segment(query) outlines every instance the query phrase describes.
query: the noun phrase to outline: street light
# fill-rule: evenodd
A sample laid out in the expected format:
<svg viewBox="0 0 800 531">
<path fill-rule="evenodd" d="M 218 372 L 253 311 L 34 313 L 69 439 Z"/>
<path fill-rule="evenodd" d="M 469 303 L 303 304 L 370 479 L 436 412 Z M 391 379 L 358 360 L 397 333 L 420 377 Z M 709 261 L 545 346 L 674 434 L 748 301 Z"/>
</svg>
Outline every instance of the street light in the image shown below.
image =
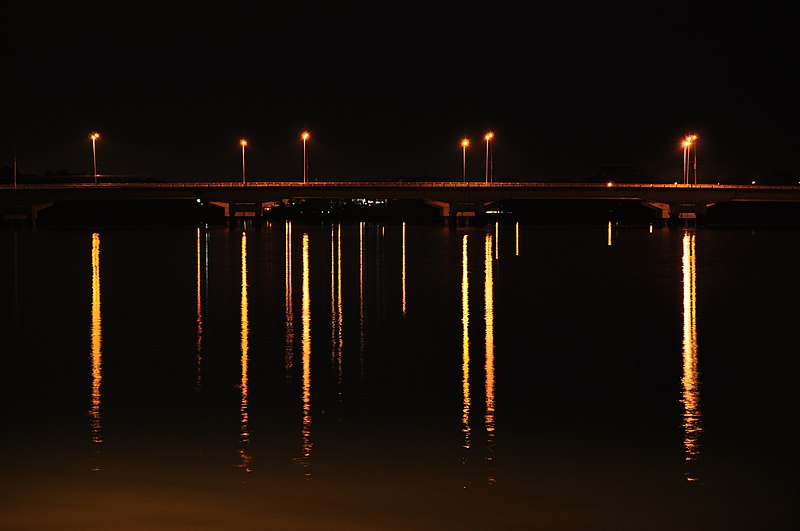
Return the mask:
<svg viewBox="0 0 800 531">
<path fill-rule="evenodd" d="M 466 172 L 465 168 L 466 164 L 466 148 L 470 145 L 469 139 L 465 138 L 461 141 L 462 153 L 462 174 L 463 182 L 466 182 Z"/>
<path fill-rule="evenodd" d="M 303 184 L 307 183 L 307 167 L 306 146 L 306 142 L 310 137 L 310 132 L 305 131 L 301 134 L 301 138 L 303 142 Z"/>
<path fill-rule="evenodd" d="M 247 145 L 247 140 L 245 139 L 241 139 L 240 144 L 242 148 L 242 179 L 243 185 L 246 185 L 245 161 L 245 149 Z"/>
<path fill-rule="evenodd" d="M 684 137 L 682 145 L 684 149 L 683 154 L 684 161 L 683 172 L 684 184 L 689 184 L 690 168 L 690 164 L 693 164 L 693 168 L 694 184 L 697 184 L 697 171 L 696 139 L 697 141 L 699 135 L 694 134 Z M 694 159 L 692 159 L 692 146 L 695 146 L 694 155 Z"/>
<path fill-rule="evenodd" d="M 94 175 L 94 181 L 97 185 L 97 181 L 98 173 L 97 175 L 96 152 L 96 140 L 101 136 L 96 132 L 92 132 L 89 137 L 92 142 L 93 161 Z"/>
<path fill-rule="evenodd" d="M 494 132 L 488 132 L 484 138 L 486 142 L 486 175 L 485 177 L 487 185 L 490 181 L 491 174 L 490 167 L 490 158 L 489 143 L 494 137 Z"/>
<path fill-rule="evenodd" d="M 683 151 L 683 175 L 682 177 L 684 186 L 687 183 L 687 169 L 688 149 L 690 145 L 689 139 L 685 138 L 682 143 Z"/>
</svg>

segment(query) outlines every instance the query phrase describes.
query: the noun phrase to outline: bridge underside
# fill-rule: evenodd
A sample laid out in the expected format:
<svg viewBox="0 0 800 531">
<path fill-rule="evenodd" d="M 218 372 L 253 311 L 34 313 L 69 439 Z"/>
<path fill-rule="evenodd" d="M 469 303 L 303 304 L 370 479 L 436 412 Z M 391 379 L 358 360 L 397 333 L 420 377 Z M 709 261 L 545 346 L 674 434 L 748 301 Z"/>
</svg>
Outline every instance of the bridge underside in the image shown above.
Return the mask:
<svg viewBox="0 0 800 531">
<path fill-rule="evenodd" d="M 503 203 L 546 205 L 553 210 L 574 208 L 577 213 L 581 208 L 593 209 L 598 202 L 613 205 L 635 205 L 651 212 L 650 219 L 668 223 L 691 219 L 702 219 L 719 206 L 745 202 L 769 205 L 781 204 L 800 204 L 800 186 L 771 187 L 765 186 L 627 184 L 533 183 L 494 183 L 490 185 L 471 183 L 330 183 L 310 184 L 288 183 L 250 183 L 246 186 L 234 183 L 174 183 L 86 185 L 27 185 L 13 188 L 0 187 L 0 219 L 15 222 L 35 223 L 41 212 L 51 206 L 65 203 L 108 204 L 115 201 L 144 202 L 162 201 L 166 203 L 178 201 L 212 205 L 221 210 L 227 219 L 260 218 L 274 205 L 289 201 L 293 204 L 308 202 L 387 201 L 396 205 L 411 201 L 427 205 L 444 220 L 463 222 L 502 211 Z M 146 216 L 148 212 L 143 208 L 141 215 Z"/>
<path fill-rule="evenodd" d="M 472 219 L 483 217 L 488 214 L 502 212 L 496 207 L 503 202 L 477 202 L 445 201 L 424 198 L 422 202 L 436 209 L 440 218 L 445 222 L 463 225 L 470 225 Z M 689 203 L 674 203 L 628 200 L 621 201 L 630 205 L 639 205 L 653 213 L 653 219 L 665 225 L 682 221 L 702 219 L 706 217 L 710 205 Z M 225 216 L 233 221 L 240 218 L 251 218 L 260 219 L 268 208 L 275 205 L 275 201 L 242 203 L 236 202 L 215 202 L 210 202 L 224 209 Z M 559 203 L 564 203 L 568 200 L 550 199 L 546 200 L 558 208 Z M 592 199 L 583 199 L 578 202 L 592 203 Z"/>
<path fill-rule="evenodd" d="M 674 220 L 695 219 L 706 216 L 709 205 L 704 204 L 682 203 L 671 204 L 662 202 L 624 200 L 629 203 L 639 204 L 653 212 L 655 218 L 666 224 Z M 458 219 L 463 218 L 467 219 L 492 212 L 495 205 L 503 203 L 502 201 L 495 203 L 473 203 L 449 202 L 426 199 L 425 203 L 437 208 L 442 218 Z M 568 202 L 564 200 L 550 199 L 552 200 L 544 200 L 555 204 Z M 591 202 L 591 200 L 584 199 L 579 201 Z"/>
<path fill-rule="evenodd" d="M 503 213 L 503 201 L 489 202 L 485 203 L 481 202 L 445 201 L 433 199 L 421 199 L 422 203 L 434 208 L 444 223 L 463 225 L 478 223 L 478 219 L 494 213 Z M 687 220 L 696 220 L 705 218 L 711 205 L 702 204 L 653 202 L 631 200 L 617 201 L 631 205 L 639 205 L 652 212 L 652 219 L 666 225 Z M 224 218 L 228 219 L 231 224 L 250 219 L 257 221 L 262 219 L 266 213 L 281 203 L 274 201 L 209 201 L 208 204 L 218 208 Z M 4 205 L 0 211 L 0 217 L 3 221 L 36 225 L 41 213 L 47 209 L 63 202 L 56 201 L 29 205 Z M 570 200 L 547 199 L 532 202 L 549 204 L 547 211 L 562 209 L 567 216 L 570 209 L 567 204 L 599 202 L 590 199 Z M 144 209 L 141 213 L 145 216 L 155 214 Z"/>
</svg>

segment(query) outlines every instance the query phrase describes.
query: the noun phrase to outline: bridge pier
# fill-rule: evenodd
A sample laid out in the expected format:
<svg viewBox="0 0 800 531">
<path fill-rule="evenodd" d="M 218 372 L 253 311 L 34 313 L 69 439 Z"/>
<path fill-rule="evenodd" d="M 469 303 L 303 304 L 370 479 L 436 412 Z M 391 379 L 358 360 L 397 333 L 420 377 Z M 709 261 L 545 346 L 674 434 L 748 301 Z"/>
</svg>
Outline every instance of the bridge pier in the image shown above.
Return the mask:
<svg viewBox="0 0 800 531">
<path fill-rule="evenodd" d="M 482 203 L 449 202 L 429 199 L 424 199 L 425 203 L 438 208 L 440 215 L 445 223 L 455 226 L 469 226 L 471 222 L 477 215 L 485 212 L 485 205 Z"/>
<path fill-rule="evenodd" d="M 54 204 L 51 202 L 26 205 L 10 205 L 2 207 L 2 220 L 14 223 L 22 222 L 24 224 L 32 227 L 36 227 L 37 220 L 40 212 Z"/>
<path fill-rule="evenodd" d="M 708 209 L 708 205 L 704 204 L 690 203 L 674 203 L 669 206 L 671 213 L 671 218 L 676 224 L 685 225 L 688 223 L 696 224 L 699 218 L 701 220 L 707 215 Z"/>
<path fill-rule="evenodd" d="M 52 203 L 77 201 L 196 200 L 222 207 L 227 218 L 251 217 L 262 218 L 266 199 L 278 201 L 326 199 L 380 198 L 390 200 L 422 200 L 438 209 L 443 222 L 475 222 L 467 217 L 479 217 L 486 212 L 487 205 L 509 200 L 564 200 L 635 201 L 649 206 L 664 223 L 677 223 L 683 219 L 701 219 L 706 216 L 709 206 L 732 202 L 800 202 L 800 186 L 713 185 L 709 184 L 689 185 L 646 183 L 624 183 L 603 185 L 598 183 L 505 182 L 492 184 L 449 182 L 411 183 L 401 181 L 373 183 L 349 182 L 299 184 L 295 182 L 269 183 L 249 183 L 245 188 L 240 182 L 218 183 L 111 183 L 101 186 L 87 186 L 83 183 L 49 184 L 36 183 L 12 187 L 0 186 L 0 220 L 36 224 L 39 211 Z"/>
<path fill-rule="evenodd" d="M 696 223 L 697 220 L 706 217 L 708 210 L 708 205 L 701 203 L 692 203 L 686 202 L 682 203 L 678 202 L 667 203 L 661 202 L 643 202 L 643 204 L 659 213 L 659 217 L 666 226 L 673 225 L 684 225 L 689 222 Z"/>
<path fill-rule="evenodd" d="M 672 209 L 670 204 L 661 202 L 650 202 L 642 201 L 641 204 L 650 209 L 656 212 L 663 225 L 669 225 L 672 214 Z"/>
<path fill-rule="evenodd" d="M 448 202 L 429 199 L 424 199 L 425 204 L 432 206 L 438 209 L 440 217 L 445 221 L 449 220 L 450 216 L 450 203 Z"/>
<path fill-rule="evenodd" d="M 456 226 L 469 227 L 471 224 L 471 220 L 475 218 L 475 212 L 457 212 L 455 218 Z"/>
<path fill-rule="evenodd" d="M 249 202 L 245 203 L 235 202 L 218 202 L 212 201 L 210 204 L 224 208 L 224 216 L 228 221 L 228 225 L 232 228 L 238 226 L 241 221 L 242 227 L 248 221 L 254 221 L 256 226 L 260 228 L 260 223 L 263 217 L 263 202 Z"/>
</svg>

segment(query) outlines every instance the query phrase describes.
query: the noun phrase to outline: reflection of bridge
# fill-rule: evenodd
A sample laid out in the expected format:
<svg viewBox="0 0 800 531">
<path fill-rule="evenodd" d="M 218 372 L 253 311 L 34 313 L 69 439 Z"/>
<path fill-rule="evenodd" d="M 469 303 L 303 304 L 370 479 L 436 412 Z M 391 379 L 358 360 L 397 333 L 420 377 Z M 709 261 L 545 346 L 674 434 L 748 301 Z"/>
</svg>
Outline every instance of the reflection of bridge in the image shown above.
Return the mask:
<svg viewBox="0 0 800 531">
<path fill-rule="evenodd" d="M 57 202 L 79 200 L 83 201 L 197 199 L 224 207 L 227 216 L 260 216 L 267 204 L 286 199 L 419 199 L 438 208 L 442 216 L 467 216 L 485 212 L 488 205 L 505 200 L 553 199 L 558 200 L 626 200 L 635 201 L 657 211 L 664 220 L 702 216 L 712 204 L 735 201 L 800 202 L 800 186 L 644 184 L 556 183 L 531 182 L 469 183 L 434 182 L 316 182 L 304 184 L 295 182 L 256 182 L 244 184 L 235 182 L 183 183 L 32 184 L 0 187 L 0 211 L 5 219 L 22 218 L 35 221 L 38 212 Z"/>
</svg>

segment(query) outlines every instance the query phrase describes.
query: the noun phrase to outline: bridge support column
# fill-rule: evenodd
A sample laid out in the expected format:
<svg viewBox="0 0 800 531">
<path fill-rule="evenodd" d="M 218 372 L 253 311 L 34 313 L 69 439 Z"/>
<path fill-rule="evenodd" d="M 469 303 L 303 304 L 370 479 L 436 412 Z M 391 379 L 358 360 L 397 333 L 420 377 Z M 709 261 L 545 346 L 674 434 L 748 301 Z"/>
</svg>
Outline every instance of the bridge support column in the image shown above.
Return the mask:
<svg viewBox="0 0 800 531">
<path fill-rule="evenodd" d="M 672 209 L 670 205 L 666 203 L 656 202 L 642 202 L 643 205 L 653 210 L 655 210 L 659 218 L 664 226 L 669 225 L 671 219 L 672 213 Z"/>
<path fill-rule="evenodd" d="M 424 199 L 425 203 L 438 208 L 440 215 L 445 223 L 456 226 L 469 226 L 478 214 L 485 212 L 485 204 L 479 203 L 449 202 L 429 199 Z"/>
<path fill-rule="evenodd" d="M 467 227 L 471 225 L 471 221 L 476 216 L 475 212 L 467 211 L 457 211 L 454 217 L 456 226 L 460 226 Z"/>
<path fill-rule="evenodd" d="M 37 220 L 41 211 L 53 205 L 52 202 L 27 205 L 4 207 L 2 213 L 2 219 L 11 221 L 13 223 L 20 221 L 31 227 L 36 227 Z"/>
<path fill-rule="evenodd" d="M 451 210 L 455 210 L 455 220 L 457 226 L 469 226 L 479 214 L 485 213 L 485 205 L 481 203 L 455 203 L 451 205 Z"/>
<path fill-rule="evenodd" d="M 226 202 L 210 201 L 209 204 L 217 206 L 223 208 L 224 212 L 224 217 L 229 217 L 231 211 L 230 204 Z"/>
<path fill-rule="evenodd" d="M 223 208 L 225 218 L 227 218 L 229 227 L 233 228 L 238 225 L 240 219 L 243 224 L 248 220 L 252 220 L 257 222 L 258 227 L 262 219 L 262 202 L 248 203 L 240 203 L 218 202 L 213 201 L 209 203 Z"/>
<path fill-rule="evenodd" d="M 225 202 L 214 201 L 210 201 L 209 204 L 217 206 L 223 208 L 223 213 L 224 217 L 227 221 L 228 227 L 232 229 L 235 225 L 234 210 L 231 203 Z"/>
<path fill-rule="evenodd" d="M 444 222 L 447 223 L 450 221 L 451 213 L 451 206 L 449 202 L 428 199 L 424 199 L 424 202 L 429 205 L 435 207 L 439 210 L 439 214 Z"/>
<path fill-rule="evenodd" d="M 683 222 L 683 224 L 690 223 L 696 223 L 699 218 L 703 218 L 707 213 L 707 204 L 683 203 L 671 205 L 672 214 L 673 219 Z"/>
</svg>

